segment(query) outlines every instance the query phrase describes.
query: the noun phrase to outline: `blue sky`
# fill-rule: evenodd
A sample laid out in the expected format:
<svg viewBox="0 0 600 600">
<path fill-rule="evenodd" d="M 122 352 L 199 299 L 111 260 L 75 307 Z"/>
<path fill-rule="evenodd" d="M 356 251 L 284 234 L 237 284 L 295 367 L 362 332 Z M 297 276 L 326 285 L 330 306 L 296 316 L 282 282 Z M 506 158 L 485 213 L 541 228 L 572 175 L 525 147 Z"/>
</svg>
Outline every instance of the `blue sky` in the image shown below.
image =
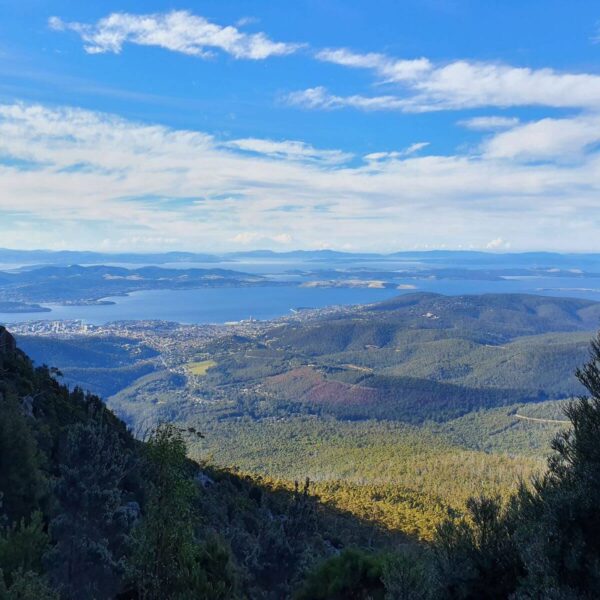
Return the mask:
<svg viewBox="0 0 600 600">
<path fill-rule="evenodd" d="M 211 250 L 321 248 L 386 251 L 434 248 L 599 251 L 600 200 L 600 10 L 595 2 L 418 0 L 401 2 L 333 1 L 74 2 L 0 1 L 0 232 L 1 246 L 130 250 Z"/>
</svg>

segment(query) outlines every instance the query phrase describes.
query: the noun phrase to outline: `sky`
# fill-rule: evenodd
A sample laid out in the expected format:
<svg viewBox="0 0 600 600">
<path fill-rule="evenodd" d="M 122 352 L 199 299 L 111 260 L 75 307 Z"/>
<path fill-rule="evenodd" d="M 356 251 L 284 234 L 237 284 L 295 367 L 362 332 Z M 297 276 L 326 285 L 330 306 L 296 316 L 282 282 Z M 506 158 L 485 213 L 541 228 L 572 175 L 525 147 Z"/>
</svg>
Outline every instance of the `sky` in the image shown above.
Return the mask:
<svg viewBox="0 0 600 600">
<path fill-rule="evenodd" d="M 418 249 L 600 251 L 600 4 L 591 0 L 302 0 L 104 1 L 0 0 L 0 246 L 13 248 L 82 249 L 109 251 L 214 251 L 318 249 L 388 252 Z"/>
</svg>

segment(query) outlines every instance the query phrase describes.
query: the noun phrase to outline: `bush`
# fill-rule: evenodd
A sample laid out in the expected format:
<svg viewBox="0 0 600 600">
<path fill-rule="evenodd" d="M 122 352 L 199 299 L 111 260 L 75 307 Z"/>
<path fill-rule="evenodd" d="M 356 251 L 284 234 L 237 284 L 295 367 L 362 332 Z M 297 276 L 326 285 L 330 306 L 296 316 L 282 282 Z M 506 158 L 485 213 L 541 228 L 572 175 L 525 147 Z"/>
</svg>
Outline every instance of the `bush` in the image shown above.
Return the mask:
<svg viewBox="0 0 600 600">
<path fill-rule="evenodd" d="M 433 570 L 430 552 L 417 548 L 409 547 L 402 551 L 392 555 L 387 559 L 384 566 L 383 579 L 386 591 L 386 600 L 434 600 L 439 597 Z"/>
<path fill-rule="evenodd" d="M 346 549 L 339 555 L 324 562 L 314 571 L 309 575 L 303 588 L 296 596 L 297 600 L 383 600 L 385 596 L 385 589 L 383 581 L 384 563 L 383 557 L 367 553 L 357 549 Z"/>
</svg>

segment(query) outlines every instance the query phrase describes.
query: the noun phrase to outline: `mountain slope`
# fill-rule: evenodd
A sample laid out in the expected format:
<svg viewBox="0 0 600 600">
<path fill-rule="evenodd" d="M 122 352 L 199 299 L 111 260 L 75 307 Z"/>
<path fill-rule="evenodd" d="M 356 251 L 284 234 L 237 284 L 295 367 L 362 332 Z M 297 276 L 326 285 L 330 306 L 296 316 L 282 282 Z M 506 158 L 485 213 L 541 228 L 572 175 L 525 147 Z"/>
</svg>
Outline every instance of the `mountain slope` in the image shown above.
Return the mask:
<svg viewBox="0 0 600 600">
<path fill-rule="evenodd" d="M 165 425 L 152 429 L 146 442 L 135 441 L 123 422 L 113 415 L 98 397 L 58 384 L 47 367 L 34 368 L 28 357 L 17 348 L 13 337 L 0 326 L 0 518 L 7 527 L 0 528 L 0 596 L 44 600 L 92 598 L 138 597 L 165 598 L 166 594 L 148 595 L 148 585 L 157 586 L 156 573 L 148 581 L 145 567 L 157 561 L 167 566 L 160 589 L 168 589 L 169 598 L 186 598 L 192 589 L 197 597 L 222 598 L 287 598 L 311 566 L 349 544 L 364 545 L 375 540 L 384 545 L 405 536 L 387 533 L 381 526 L 320 502 L 305 490 L 273 481 L 247 477 L 207 466 L 203 468 L 185 457 L 186 439 L 197 437 L 196 431 Z M 161 544 L 171 536 L 178 540 L 176 547 Z M 27 596 L 20 595 L 25 587 L 31 590 Z M 159 491 L 166 485 L 168 495 Z"/>
<path fill-rule="evenodd" d="M 201 380 L 194 382 L 196 394 L 204 398 L 212 396 L 238 403 L 243 414 L 251 406 L 254 415 L 309 413 L 347 419 L 375 418 L 420 422 L 429 419 L 445 422 L 474 410 L 513 404 L 571 397 L 583 391 L 574 374 L 575 368 L 587 358 L 589 340 L 600 319 L 600 303 L 583 300 L 521 295 L 443 296 L 432 294 L 409 294 L 381 303 L 363 306 L 343 313 L 272 326 L 256 338 L 226 337 L 206 345 L 203 356 L 216 364 Z M 124 390 L 118 401 L 128 394 Z"/>
</svg>

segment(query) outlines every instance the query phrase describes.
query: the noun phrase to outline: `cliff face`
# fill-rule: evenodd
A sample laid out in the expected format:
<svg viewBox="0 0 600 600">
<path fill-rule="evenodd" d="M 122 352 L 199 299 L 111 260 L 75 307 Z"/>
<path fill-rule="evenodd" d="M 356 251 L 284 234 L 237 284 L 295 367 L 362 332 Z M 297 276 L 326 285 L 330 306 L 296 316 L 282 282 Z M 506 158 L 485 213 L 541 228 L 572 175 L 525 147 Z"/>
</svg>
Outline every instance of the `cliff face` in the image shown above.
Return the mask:
<svg viewBox="0 0 600 600">
<path fill-rule="evenodd" d="M 0 353 L 12 353 L 16 351 L 16 342 L 13 336 L 2 326 L 0 326 Z"/>
</svg>

